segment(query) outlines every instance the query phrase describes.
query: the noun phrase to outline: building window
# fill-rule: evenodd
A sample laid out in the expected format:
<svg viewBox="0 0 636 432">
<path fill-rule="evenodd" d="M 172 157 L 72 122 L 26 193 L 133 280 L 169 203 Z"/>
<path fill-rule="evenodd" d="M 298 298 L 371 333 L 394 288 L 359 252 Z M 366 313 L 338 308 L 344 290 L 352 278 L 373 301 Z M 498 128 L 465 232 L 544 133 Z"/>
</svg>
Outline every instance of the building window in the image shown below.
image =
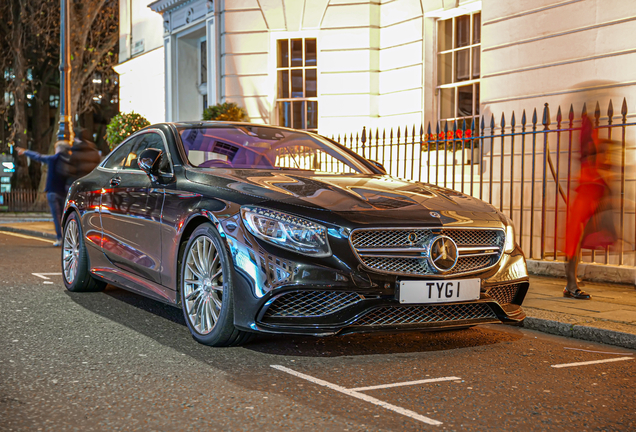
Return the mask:
<svg viewBox="0 0 636 432">
<path fill-rule="evenodd" d="M 480 35 L 481 31 L 481 15 L 479 11 L 471 14 L 463 15 L 443 20 L 437 20 L 437 100 L 438 118 L 442 120 L 452 120 L 465 118 L 469 127 L 471 118 L 479 116 L 480 57 L 481 53 Z"/>
<path fill-rule="evenodd" d="M 298 129 L 317 130 L 318 114 L 317 87 L 317 47 L 315 38 L 308 38 L 304 39 L 286 39 L 277 41 L 277 100 L 276 105 L 279 125 Z"/>
</svg>

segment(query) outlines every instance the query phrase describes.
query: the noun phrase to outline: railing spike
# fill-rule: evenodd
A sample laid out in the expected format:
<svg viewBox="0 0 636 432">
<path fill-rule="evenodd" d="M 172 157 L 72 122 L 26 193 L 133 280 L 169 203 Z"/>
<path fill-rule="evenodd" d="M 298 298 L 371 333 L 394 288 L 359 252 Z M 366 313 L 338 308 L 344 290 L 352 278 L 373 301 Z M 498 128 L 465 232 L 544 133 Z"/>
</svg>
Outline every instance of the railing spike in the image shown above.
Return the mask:
<svg viewBox="0 0 636 432">
<path fill-rule="evenodd" d="M 485 120 L 483 115 L 481 118 L 481 127 L 482 133 L 485 128 Z"/>
<path fill-rule="evenodd" d="M 494 130 L 495 125 L 494 114 L 491 114 L 491 122 L 490 120 L 491 134 L 493 129 Z"/>
<path fill-rule="evenodd" d="M 361 140 L 363 144 L 365 144 L 367 140 L 366 132 L 366 128 L 364 125 L 363 128 Z"/>
<path fill-rule="evenodd" d="M 475 128 L 475 118 L 473 117 L 471 124 L 471 131 L 474 132 Z"/>
<path fill-rule="evenodd" d="M 379 142 L 379 131 L 377 127 L 376 128 L 376 147 L 377 147 Z M 376 152 L 377 152 L 377 148 L 376 148 Z"/>
<path fill-rule="evenodd" d="M 549 107 L 548 103 L 545 103 L 544 106 L 542 122 L 543 126 L 547 128 L 551 123 L 550 122 L 550 114 Z"/>
<path fill-rule="evenodd" d="M 627 107 L 626 98 L 624 97 L 621 109 L 621 113 L 624 119 L 626 117 L 627 113 Z"/>
<path fill-rule="evenodd" d="M 574 118 L 574 113 L 573 106 L 571 103 L 568 117 L 569 121 L 572 122 Z"/>
<path fill-rule="evenodd" d="M 524 108 L 522 114 L 522 118 L 521 123 L 522 121 L 522 126 L 526 127 L 525 126 L 527 121 L 526 120 L 526 112 Z"/>
<path fill-rule="evenodd" d="M 444 136 L 445 140 L 448 132 L 448 121 L 445 121 L 444 131 L 445 133 L 445 138 Z"/>
<path fill-rule="evenodd" d="M 401 129 L 398 125 L 397 130 L 397 136 L 396 134 L 397 139 L 397 143 L 399 144 L 401 136 L 401 132 L 400 131 Z"/>
<path fill-rule="evenodd" d="M 557 125 L 561 125 L 560 124 L 562 120 L 562 117 L 561 108 L 559 104 L 556 118 L 557 122 Z"/>
<path fill-rule="evenodd" d="M 414 124 L 412 128 L 412 132 L 413 142 L 415 138 L 415 125 Z"/>
<path fill-rule="evenodd" d="M 501 118 L 500 125 L 502 129 L 505 128 L 506 123 L 505 122 L 505 116 L 503 112 L 502 113 Z"/>
<path fill-rule="evenodd" d="M 601 113 L 600 108 L 599 102 L 597 100 L 594 113 L 594 117 L 597 123 L 598 123 L 600 116 Z"/>
<path fill-rule="evenodd" d="M 532 119 L 532 123 L 535 127 L 536 126 L 537 120 L 537 115 L 536 108 L 534 108 L 534 110 Z"/>
<path fill-rule="evenodd" d="M 338 135 L 337 142 L 340 143 L 341 143 L 341 137 L 339 133 Z"/>
<path fill-rule="evenodd" d="M 391 145 L 393 141 L 393 127 L 391 127 L 389 138 Z"/>
<path fill-rule="evenodd" d="M 369 135 L 368 139 L 371 146 L 373 138 L 372 132 L 372 129 L 370 129 L 369 131 Z"/>
<path fill-rule="evenodd" d="M 607 112 L 610 122 L 612 118 L 614 113 L 612 100 L 610 99 Z"/>
<path fill-rule="evenodd" d="M 429 120 L 427 128 L 427 133 L 429 136 L 430 137 L 432 131 L 431 129 L 431 125 Z"/>
<path fill-rule="evenodd" d="M 587 110 L 586 103 L 584 103 L 582 109 L 581 117 L 586 117 L 587 115 Z"/>
<path fill-rule="evenodd" d="M 511 127 L 514 128 L 516 124 L 515 114 L 513 110 L 511 118 Z"/>
</svg>

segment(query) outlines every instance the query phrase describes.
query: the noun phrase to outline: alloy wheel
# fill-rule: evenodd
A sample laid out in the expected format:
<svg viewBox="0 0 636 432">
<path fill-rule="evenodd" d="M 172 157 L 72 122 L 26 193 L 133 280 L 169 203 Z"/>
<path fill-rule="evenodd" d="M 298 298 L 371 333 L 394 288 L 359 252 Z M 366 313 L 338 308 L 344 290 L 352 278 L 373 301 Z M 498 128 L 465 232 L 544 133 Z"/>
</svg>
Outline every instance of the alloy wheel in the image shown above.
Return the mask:
<svg viewBox="0 0 636 432">
<path fill-rule="evenodd" d="M 71 219 L 66 226 L 63 245 L 63 265 L 64 277 L 69 284 L 72 284 L 77 275 L 79 260 L 79 231 L 77 223 L 75 219 Z"/>
<path fill-rule="evenodd" d="M 211 332 L 218 321 L 221 311 L 223 295 L 223 273 L 219 253 L 209 237 L 205 236 L 200 236 L 191 244 L 186 256 L 186 262 L 183 287 L 184 300 L 187 316 L 193 328 L 200 334 L 207 334 Z"/>
</svg>

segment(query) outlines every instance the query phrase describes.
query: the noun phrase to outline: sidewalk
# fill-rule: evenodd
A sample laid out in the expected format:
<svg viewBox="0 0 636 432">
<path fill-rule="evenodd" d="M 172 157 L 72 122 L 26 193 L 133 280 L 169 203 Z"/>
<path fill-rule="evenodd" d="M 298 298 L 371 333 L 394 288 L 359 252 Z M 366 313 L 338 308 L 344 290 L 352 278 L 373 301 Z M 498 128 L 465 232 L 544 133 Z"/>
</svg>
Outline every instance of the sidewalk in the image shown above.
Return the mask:
<svg viewBox="0 0 636 432">
<path fill-rule="evenodd" d="M 636 350 L 636 288 L 632 285 L 585 282 L 583 289 L 592 295 L 592 300 L 587 301 L 564 298 L 561 293 L 565 284 L 565 279 L 543 276 L 531 276 L 530 289 L 523 305 L 527 318 L 524 323 L 524 327 L 548 333 L 619 346 Z M 49 214 L 42 213 L 6 214 L 0 214 L 0 231 L 10 231 L 47 238 L 56 239 L 52 220 Z"/>
</svg>

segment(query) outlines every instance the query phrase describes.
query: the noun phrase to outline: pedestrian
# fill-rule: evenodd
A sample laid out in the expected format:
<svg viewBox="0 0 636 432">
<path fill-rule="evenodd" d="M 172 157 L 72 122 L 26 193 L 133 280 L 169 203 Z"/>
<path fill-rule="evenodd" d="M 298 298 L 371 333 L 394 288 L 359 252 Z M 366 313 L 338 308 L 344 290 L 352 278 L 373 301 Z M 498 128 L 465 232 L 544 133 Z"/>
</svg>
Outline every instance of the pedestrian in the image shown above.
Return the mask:
<svg viewBox="0 0 636 432">
<path fill-rule="evenodd" d="M 591 249 L 608 247 L 616 243 L 618 239 L 614 222 L 612 193 L 610 188 L 611 178 L 613 170 L 612 156 L 613 144 L 610 140 L 603 140 L 599 139 L 597 130 L 588 116 L 583 116 L 580 134 L 580 170 L 576 195 L 570 209 L 566 231 L 566 243 L 565 252 L 567 259 L 566 271 L 567 283 L 562 296 L 576 299 L 589 300 L 592 296 L 578 287 L 577 272 L 581 248 Z"/>
<path fill-rule="evenodd" d="M 59 247 L 62 243 L 61 220 L 67 189 L 67 178 L 61 174 L 57 166 L 60 162 L 62 155 L 69 150 L 70 146 L 64 141 L 58 141 L 55 145 L 55 154 L 51 155 L 43 155 L 34 151 L 24 149 L 20 147 L 13 147 L 19 155 L 24 155 L 32 159 L 42 163 L 46 163 L 48 168 L 45 189 L 47 195 L 47 199 L 53 219 L 56 233 L 56 240 L 52 246 Z"/>
</svg>

